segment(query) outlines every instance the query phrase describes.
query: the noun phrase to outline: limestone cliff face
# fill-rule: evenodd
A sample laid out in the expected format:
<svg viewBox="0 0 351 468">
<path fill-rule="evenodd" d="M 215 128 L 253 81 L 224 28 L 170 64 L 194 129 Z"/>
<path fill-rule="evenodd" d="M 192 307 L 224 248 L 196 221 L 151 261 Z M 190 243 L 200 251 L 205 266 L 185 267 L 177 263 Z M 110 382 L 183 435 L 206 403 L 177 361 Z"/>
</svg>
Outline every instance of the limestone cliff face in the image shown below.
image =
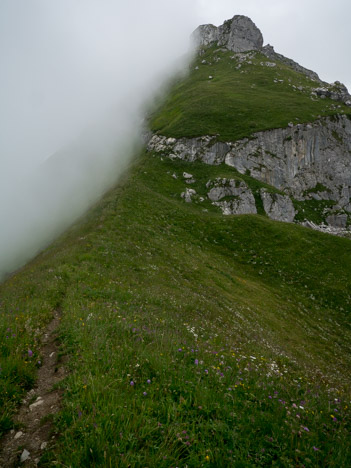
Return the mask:
<svg viewBox="0 0 351 468">
<path fill-rule="evenodd" d="M 192 139 L 177 139 L 154 135 L 148 143 L 148 149 L 158 152 L 173 158 L 178 158 L 192 162 L 197 160 L 212 165 L 224 163 L 237 169 L 240 173 L 249 175 L 286 193 L 289 197 L 299 200 L 332 200 L 336 203 L 327 220 L 330 224 L 339 227 L 345 227 L 348 219 L 347 213 L 351 213 L 351 122 L 349 118 L 341 115 L 317 120 L 308 124 L 291 124 L 287 127 L 253 134 L 252 137 L 233 142 L 218 142 L 215 137 L 206 136 Z M 275 212 L 275 219 L 293 221 L 295 212 L 287 200 L 270 200 L 268 196 L 262 196 L 266 199 L 267 211 Z"/>
<path fill-rule="evenodd" d="M 337 200 L 341 207 L 347 207 L 351 211 L 349 199 L 351 195 L 351 121 L 345 116 L 341 115 L 330 118 L 321 119 L 310 124 L 302 124 L 294 125 L 284 128 L 255 133 L 251 137 L 231 143 L 218 142 L 215 137 L 206 136 L 192 139 L 177 139 L 156 135 L 151 138 L 148 144 L 148 148 L 157 152 L 166 152 L 171 157 L 178 158 L 192 162 L 198 160 L 208 164 L 217 164 L 224 163 L 236 168 L 239 172 L 249 174 L 253 177 L 288 193 L 299 200 L 313 197 L 313 190 L 309 196 L 304 193 L 313 189 L 319 184 L 323 185 L 327 190 L 316 193 L 315 198 Z"/>
<path fill-rule="evenodd" d="M 215 137 L 207 136 L 189 139 L 185 138 L 176 139 L 154 134 L 149 140 L 147 144 L 148 150 L 152 150 L 160 153 L 164 153 L 171 158 L 178 158 L 189 162 L 200 161 L 211 165 L 215 165 L 223 163 L 227 154 L 230 149 L 230 143 L 217 142 Z"/>
<path fill-rule="evenodd" d="M 225 163 L 236 168 L 240 173 L 249 173 L 253 177 L 286 192 L 298 200 L 310 198 L 338 201 L 339 207 L 351 212 L 350 198 L 351 194 L 351 121 L 344 115 L 319 120 L 311 124 L 303 124 L 254 134 L 251 139 L 246 139 L 233 143 L 225 157 Z M 318 185 L 326 189 L 313 191 Z"/>
</svg>

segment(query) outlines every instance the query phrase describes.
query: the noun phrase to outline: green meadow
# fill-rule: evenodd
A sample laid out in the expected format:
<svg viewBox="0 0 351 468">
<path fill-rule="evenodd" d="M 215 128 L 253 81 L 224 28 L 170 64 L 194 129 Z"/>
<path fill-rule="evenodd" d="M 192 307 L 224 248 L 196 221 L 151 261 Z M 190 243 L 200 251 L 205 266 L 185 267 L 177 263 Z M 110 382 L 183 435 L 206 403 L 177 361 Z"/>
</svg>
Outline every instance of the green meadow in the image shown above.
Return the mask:
<svg viewBox="0 0 351 468">
<path fill-rule="evenodd" d="M 43 332 L 54 310 L 61 310 L 62 315 L 59 331 L 61 355 L 69 372 L 60 385 L 63 391 L 61 411 L 52 418 L 52 431 L 55 435 L 40 462 L 41 467 L 249 467 L 253 466 L 306 467 L 346 467 L 351 465 L 350 436 L 351 306 L 351 244 L 349 240 L 323 234 L 294 225 L 272 221 L 263 215 L 225 216 L 206 199 L 205 182 L 216 177 L 239 177 L 237 172 L 224 165 L 213 167 L 197 163 L 186 163 L 144 153 L 136 158 L 122 180 L 75 225 L 31 262 L 0 285 L 0 434 L 14 427 L 13 418 L 19 402 L 35 382 Z M 198 197 L 188 204 L 179 196 L 186 186 L 183 171 L 193 174 Z M 209 133 L 205 117 L 197 133 Z M 233 137 L 224 127 L 222 137 Z"/>
<path fill-rule="evenodd" d="M 232 52 L 213 46 L 204 50 L 203 54 L 196 57 L 190 67 L 188 75 L 175 82 L 161 108 L 156 110 L 151 120 L 151 129 L 163 135 L 177 138 L 184 137 L 195 137 L 212 134 L 222 141 L 234 141 L 250 136 L 255 132 L 276 128 L 285 127 L 291 122 L 295 124 L 313 121 L 320 117 L 344 113 L 351 116 L 350 108 L 341 103 L 311 96 L 311 92 L 322 85 L 293 70 L 282 62 L 276 61 L 277 65 L 273 68 L 265 64 L 273 61 L 258 52 L 248 52 L 245 59 L 241 61 Z"/>
</svg>

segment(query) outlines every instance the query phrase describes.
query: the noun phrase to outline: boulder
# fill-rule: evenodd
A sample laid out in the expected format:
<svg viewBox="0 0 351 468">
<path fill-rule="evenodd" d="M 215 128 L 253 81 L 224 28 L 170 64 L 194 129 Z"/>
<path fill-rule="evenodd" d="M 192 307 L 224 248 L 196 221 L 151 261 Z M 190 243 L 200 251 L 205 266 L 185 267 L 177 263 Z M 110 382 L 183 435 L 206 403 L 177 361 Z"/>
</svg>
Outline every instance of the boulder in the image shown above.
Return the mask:
<svg viewBox="0 0 351 468">
<path fill-rule="evenodd" d="M 293 222 L 296 213 L 292 202 L 289 196 L 275 193 L 270 193 L 265 189 L 261 189 L 260 192 L 261 197 L 266 214 L 272 219 L 274 220 L 286 222 Z"/>
<path fill-rule="evenodd" d="M 206 184 L 207 188 L 211 188 L 208 193 L 208 197 L 213 203 L 213 205 L 220 207 L 224 215 L 243 214 L 256 214 L 257 212 L 254 195 L 247 185 L 243 182 L 232 179 L 222 179 L 218 178 L 214 182 L 210 181 Z M 226 197 L 233 197 L 233 199 L 221 201 L 219 201 Z"/>
<path fill-rule="evenodd" d="M 346 214 L 332 214 L 326 218 L 326 221 L 330 226 L 338 228 L 346 228 L 348 217 Z"/>
</svg>

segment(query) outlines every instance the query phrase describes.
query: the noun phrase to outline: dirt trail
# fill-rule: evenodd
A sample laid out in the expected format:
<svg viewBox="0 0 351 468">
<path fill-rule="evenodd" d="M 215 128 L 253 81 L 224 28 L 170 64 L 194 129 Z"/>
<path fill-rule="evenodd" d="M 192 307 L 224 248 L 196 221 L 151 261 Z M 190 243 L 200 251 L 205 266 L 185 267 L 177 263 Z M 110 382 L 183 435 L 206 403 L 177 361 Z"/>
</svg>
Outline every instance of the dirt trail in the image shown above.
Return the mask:
<svg viewBox="0 0 351 468">
<path fill-rule="evenodd" d="M 16 431 L 12 431 L 6 435 L 0 444 L 0 468 L 29 467 L 36 467 L 40 458 L 56 436 L 52 432 L 52 425 L 49 417 L 60 409 L 61 391 L 52 389 L 54 385 L 64 378 L 66 372 L 62 362 L 58 361 L 59 344 L 56 332 L 60 322 L 60 311 L 54 311 L 54 316 L 47 328 L 42 340 L 43 344 L 41 351 L 42 364 L 38 371 L 36 387 L 29 391 L 23 400 L 15 421 L 21 427 Z"/>
</svg>

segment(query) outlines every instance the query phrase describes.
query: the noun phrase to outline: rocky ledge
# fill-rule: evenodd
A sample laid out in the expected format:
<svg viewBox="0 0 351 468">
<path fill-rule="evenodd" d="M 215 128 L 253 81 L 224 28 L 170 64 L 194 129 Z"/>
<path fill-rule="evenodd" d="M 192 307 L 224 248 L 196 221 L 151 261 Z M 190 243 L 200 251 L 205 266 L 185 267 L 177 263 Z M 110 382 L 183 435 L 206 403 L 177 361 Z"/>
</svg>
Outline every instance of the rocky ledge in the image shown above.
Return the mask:
<svg viewBox="0 0 351 468">
<path fill-rule="evenodd" d="M 279 216 L 272 219 L 280 219 L 286 221 L 293 221 L 296 214 L 291 200 L 320 202 L 325 204 L 324 217 L 327 224 L 343 231 L 350 223 L 351 213 L 351 119 L 343 114 L 317 120 L 313 123 L 297 124 L 290 123 L 288 127 L 255 133 L 252 137 L 233 142 L 219 142 L 216 137 L 206 136 L 189 139 L 184 138 L 178 139 L 157 135 L 152 136 L 147 146 L 150 151 L 154 151 L 171 158 L 178 158 L 189 162 L 201 161 L 207 164 L 217 165 L 223 163 L 235 168 L 239 173 L 248 175 L 281 191 L 291 201 L 271 200 L 271 195 L 260 194 L 267 212 L 280 212 Z M 240 211 L 243 202 L 235 202 L 234 209 L 226 205 L 226 210 Z M 284 209 L 276 209 L 278 202 Z M 241 194 L 235 195 L 240 198 Z"/>
</svg>

